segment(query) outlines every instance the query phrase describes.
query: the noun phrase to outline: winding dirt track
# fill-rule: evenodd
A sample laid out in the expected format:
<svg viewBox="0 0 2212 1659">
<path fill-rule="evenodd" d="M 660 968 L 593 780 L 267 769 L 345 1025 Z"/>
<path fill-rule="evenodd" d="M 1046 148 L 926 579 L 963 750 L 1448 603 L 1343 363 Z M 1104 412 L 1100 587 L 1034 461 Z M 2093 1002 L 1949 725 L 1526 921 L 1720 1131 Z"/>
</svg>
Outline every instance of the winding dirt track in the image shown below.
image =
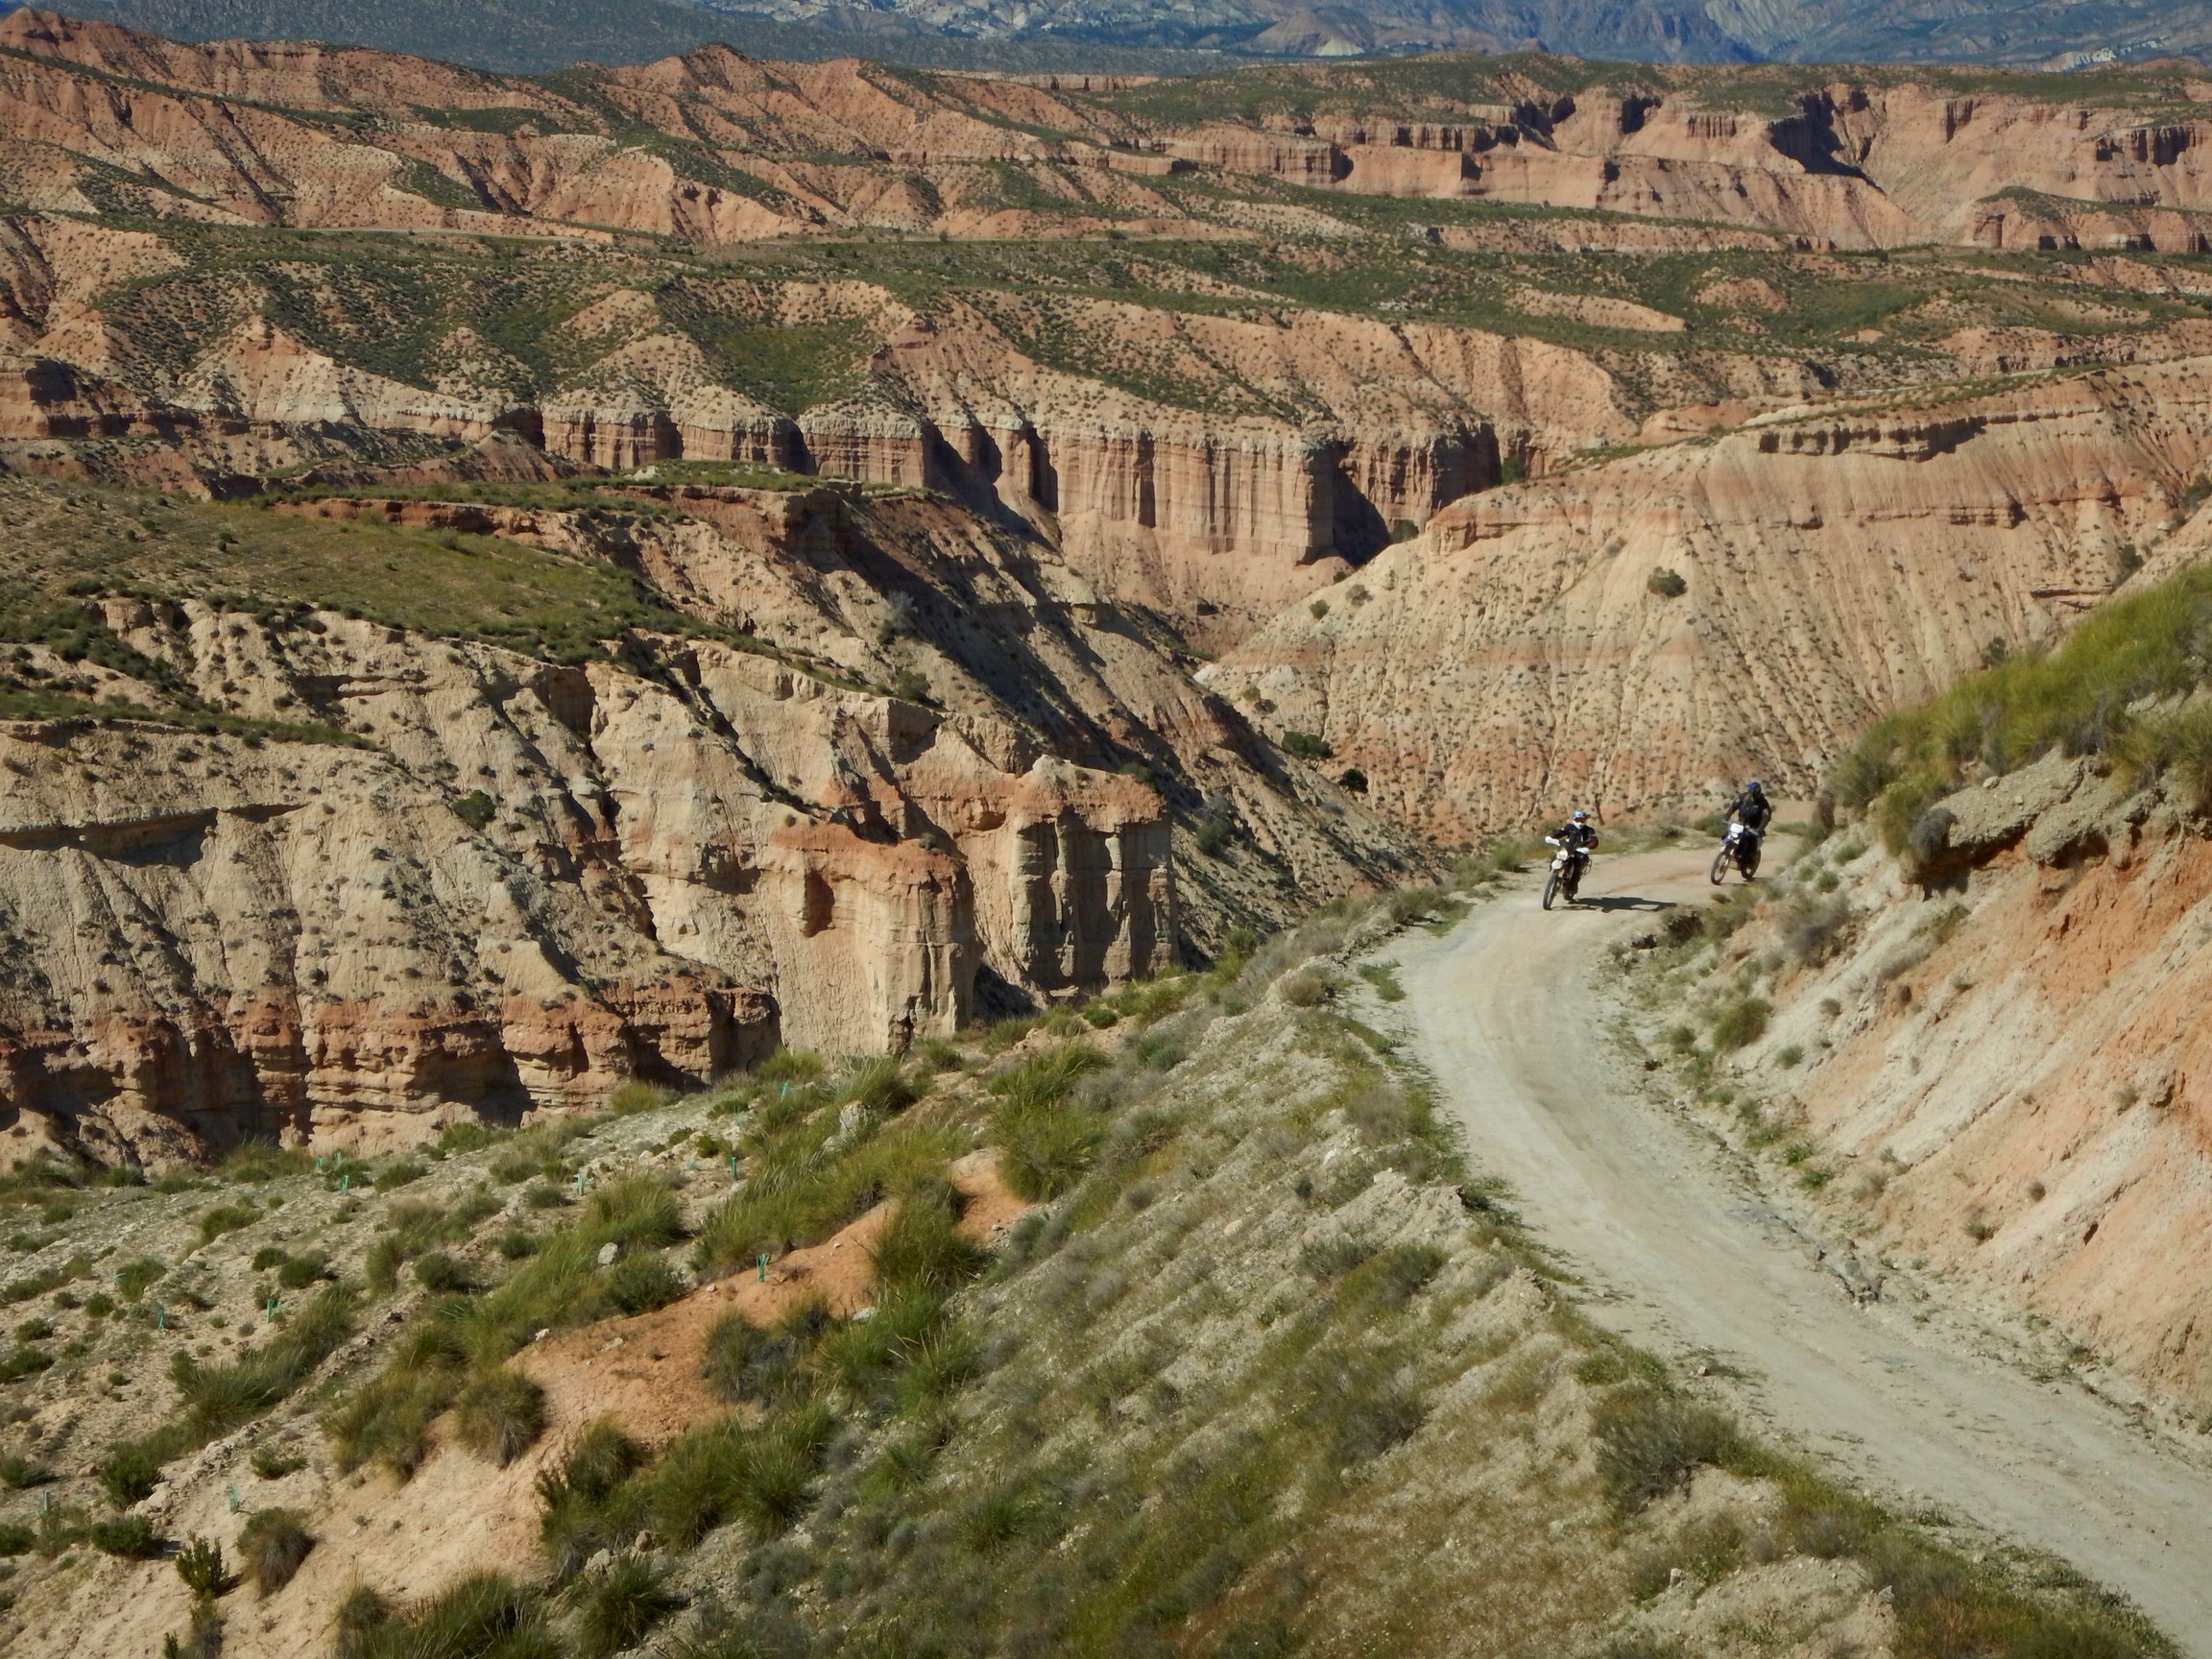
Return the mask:
<svg viewBox="0 0 2212 1659">
<path fill-rule="evenodd" d="M 1671 902 L 1704 902 L 1707 851 L 1598 860 L 1578 908 L 1545 914 L 1532 894 L 1509 893 L 1440 939 L 1416 934 L 1396 944 L 1416 1046 L 1464 1129 L 1472 1166 L 1506 1178 L 1538 1237 L 1587 1277 L 1593 1315 L 1664 1354 L 1703 1353 L 1754 1378 L 1749 1403 L 1785 1438 L 1836 1458 L 1845 1472 L 1893 1498 L 1936 1506 L 2017 1542 L 2048 1551 L 2133 1599 L 2189 1653 L 2212 1659 L 2212 1467 L 2132 1425 L 2121 1412 L 2077 1386 L 2040 1384 L 1890 1305 L 1858 1308 L 1782 1214 L 1738 1180 L 1702 1132 L 1648 1102 L 1603 1034 L 1609 1010 L 1595 983 L 1609 943 L 1652 926 L 1652 912 Z"/>
</svg>

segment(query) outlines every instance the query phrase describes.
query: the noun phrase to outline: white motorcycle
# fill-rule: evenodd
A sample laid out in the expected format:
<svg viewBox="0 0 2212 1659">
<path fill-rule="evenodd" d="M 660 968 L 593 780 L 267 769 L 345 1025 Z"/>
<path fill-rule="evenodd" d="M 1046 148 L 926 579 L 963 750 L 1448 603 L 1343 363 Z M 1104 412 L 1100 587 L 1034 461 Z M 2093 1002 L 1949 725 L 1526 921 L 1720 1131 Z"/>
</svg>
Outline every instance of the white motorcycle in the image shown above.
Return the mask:
<svg viewBox="0 0 2212 1659">
<path fill-rule="evenodd" d="M 1589 867 L 1590 855 L 1587 850 L 1566 847 L 1553 837 L 1545 836 L 1545 843 L 1558 849 L 1551 864 L 1542 898 L 1542 907 L 1547 911 L 1553 907 L 1554 898 L 1562 895 L 1569 904 L 1575 902 L 1579 885 Z"/>
<path fill-rule="evenodd" d="M 1711 867 L 1710 881 L 1716 886 L 1723 883 L 1729 866 L 1733 863 L 1746 881 L 1755 878 L 1761 854 L 1761 836 L 1741 822 L 1731 822 Z"/>
</svg>

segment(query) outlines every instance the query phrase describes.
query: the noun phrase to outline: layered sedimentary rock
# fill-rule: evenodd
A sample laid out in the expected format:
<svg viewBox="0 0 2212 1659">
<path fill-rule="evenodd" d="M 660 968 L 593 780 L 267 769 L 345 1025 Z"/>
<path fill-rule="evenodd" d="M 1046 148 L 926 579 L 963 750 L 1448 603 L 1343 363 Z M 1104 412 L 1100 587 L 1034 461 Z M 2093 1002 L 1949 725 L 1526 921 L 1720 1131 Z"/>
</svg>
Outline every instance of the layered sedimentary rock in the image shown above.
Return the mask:
<svg viewBox="0 0 2212 1659">
<path fill-rule="evenodd" d="M 2200 1420 L 2212 1407 L 2212 1276 L 2197 1244 L 2212 1217 L 2206 1197 L 2212 1055 L 2199 1010 L 2212 982 L 2205 921 L 2212 905 L 2212 855 L 2186 797 L 2138 789 L 2133 776 L 2058 756 L 1977 784 L 1941 803 L 1951 818 L 1937 901 L 1949 914 L 1935 931 L 1925 892 L 1878 851 L 1844 865 L 1831 958 L 1785 975 L 1771 1030 L 1743 1056 L 1755 1068 L 1789 1046 L 1808 1056 L 1779 1105 L 1803 1126 L 1857 1200 L 1853 1227 L 1880 1237 L 1887 1255 L 1918 1259 L 2007 1312 L 2031 1315 L 2112 1364 L 2104 1385 L 2162 1397 Z M 1772 942 L 1762 927 L 1742 942 L 1751 951 Z"/>
<path fill-rule="evenodd" d="M 16 1155 L 58 1139 L 115 1160 L 160 1160 L 261 1136 L 373 1149 L 418 1140 L 458 1113 L 510 1121 L 533 1108 L 586 1108 L 622 1076 L 698 1081 L 766 1052 L 777 1036 L 772 999 L 605 923 L 577 888 L 464 830 L 443 793 L 387 756 L 312 745 L 267 747 L 151 728 L 69 722 L 0 729 L 0 762 L 11 774 L 0 854 L 7 955 L 0 1050 Z"/>
<path fill-rule="evenodd" d="M 105 600 L 100 614 L 143 676 L 17 650 L 11 668 L 158 710 L 189 697 L 249 718 L 324 721 L 361 746 L 195 734 L 142 721 L 15 721 L 0 732 L 12 788 L 0 829 L 0 1052 L 15 1156 L 57 1142 L 110 1158 L 158 1161 L 262 1137 L 371 1149 L 419 1141 L 451 1118 L 589 1107 L 623 1078 L 696 1084 L 786 1043 L 839 1052 L 896 1052 L 984 1015 L 1094 992 L 1169 970 L 1227 931 L 1409 865 L 1410 849 L 1310 781 L 1285 777 L 1267 748 L 1069 569 L 944 499 L 639 485 L 673 509 L 666 517 L 323 494 L 276 510 L 526 541 L 578 559 L 618 559 L 738 637 L 630 636 L 618 655 L 571 665 L 325 613 L 240 613 L 203 601 Z M 1165 789 L 1241 829 L 1242 840 L 1184 880 Z M 927 690 L 928 703 L 857 687 L 898 671 Z"/>
<path fill-rule="evenodd" d="M 1458 841 L 1579 805 L 1609 813 L 1695 803 L 1749 773 L 1810 788 L 1824 760 L 1884 709 L 1929 696 L 1976 664 L 1991 639 L 2018 646 L 2048 638 L 2113 587 L 2128 555 L 2163 536 L 2188 485 L 2212 460 L 2212 406 L 2202 359 L 2065 379 L 1957 404 L 1765 416 L 1722 437 L 1673 445 L 1467 499 L 1439 513 L 1426 533 L 1271 623 L 1201 678 L 1276 729 L 1316 733 L 1369 779 L 1376 806 L 1436 837 Z"/>
</svg>

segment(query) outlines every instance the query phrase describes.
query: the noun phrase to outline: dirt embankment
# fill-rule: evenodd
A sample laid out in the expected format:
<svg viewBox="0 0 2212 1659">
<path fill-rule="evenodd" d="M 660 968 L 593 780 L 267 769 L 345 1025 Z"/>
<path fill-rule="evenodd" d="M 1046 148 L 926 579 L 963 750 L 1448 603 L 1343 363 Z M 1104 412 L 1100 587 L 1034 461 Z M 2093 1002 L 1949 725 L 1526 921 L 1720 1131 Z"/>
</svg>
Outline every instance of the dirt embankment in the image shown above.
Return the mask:
<svg viewBox="0 0 2212 1659">
<path fill-rule="evenodd" d="M 1913 873 L 1847 831 L 1793 870 L 1789 898 L 1728 942 L 1716 968 L 1774 961 L 1771 1023 L 1732 1064 L 1812 1147 L 1821 1199 L 1889 1256 L 1910 1261 L 1982 1303 L 2043 1328 L 2105 1390 L 2198 1430 L 2212 1424 L 2212 1268 L 2199 1245 L 2212 1217 L 2212 1038 L 2200 1015 L 2212 981 L 2212 849 L 2177 793 L 2136 789 L 2121 768 L 2056 756 L 1964 789 L 1938 805 L 1949 823 Z"/>
</svg>

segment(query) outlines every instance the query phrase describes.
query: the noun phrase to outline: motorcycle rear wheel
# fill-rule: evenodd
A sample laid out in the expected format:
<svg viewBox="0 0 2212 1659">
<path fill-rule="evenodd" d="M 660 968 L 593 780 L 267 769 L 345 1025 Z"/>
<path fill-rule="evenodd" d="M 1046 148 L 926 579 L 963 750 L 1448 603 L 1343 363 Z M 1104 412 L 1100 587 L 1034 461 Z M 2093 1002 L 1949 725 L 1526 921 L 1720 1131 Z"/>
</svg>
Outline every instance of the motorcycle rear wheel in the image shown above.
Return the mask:
<svg viewBox="0 0 2212 1659">
<path fill-rule="evenodd" d="M 1548 877 L 1541 902 L 1543 910 L 1549 911 L 1552 908 L 1554 898 L 1561 886 L 1557 871 L 1553 870 Z"/>
</svg>

